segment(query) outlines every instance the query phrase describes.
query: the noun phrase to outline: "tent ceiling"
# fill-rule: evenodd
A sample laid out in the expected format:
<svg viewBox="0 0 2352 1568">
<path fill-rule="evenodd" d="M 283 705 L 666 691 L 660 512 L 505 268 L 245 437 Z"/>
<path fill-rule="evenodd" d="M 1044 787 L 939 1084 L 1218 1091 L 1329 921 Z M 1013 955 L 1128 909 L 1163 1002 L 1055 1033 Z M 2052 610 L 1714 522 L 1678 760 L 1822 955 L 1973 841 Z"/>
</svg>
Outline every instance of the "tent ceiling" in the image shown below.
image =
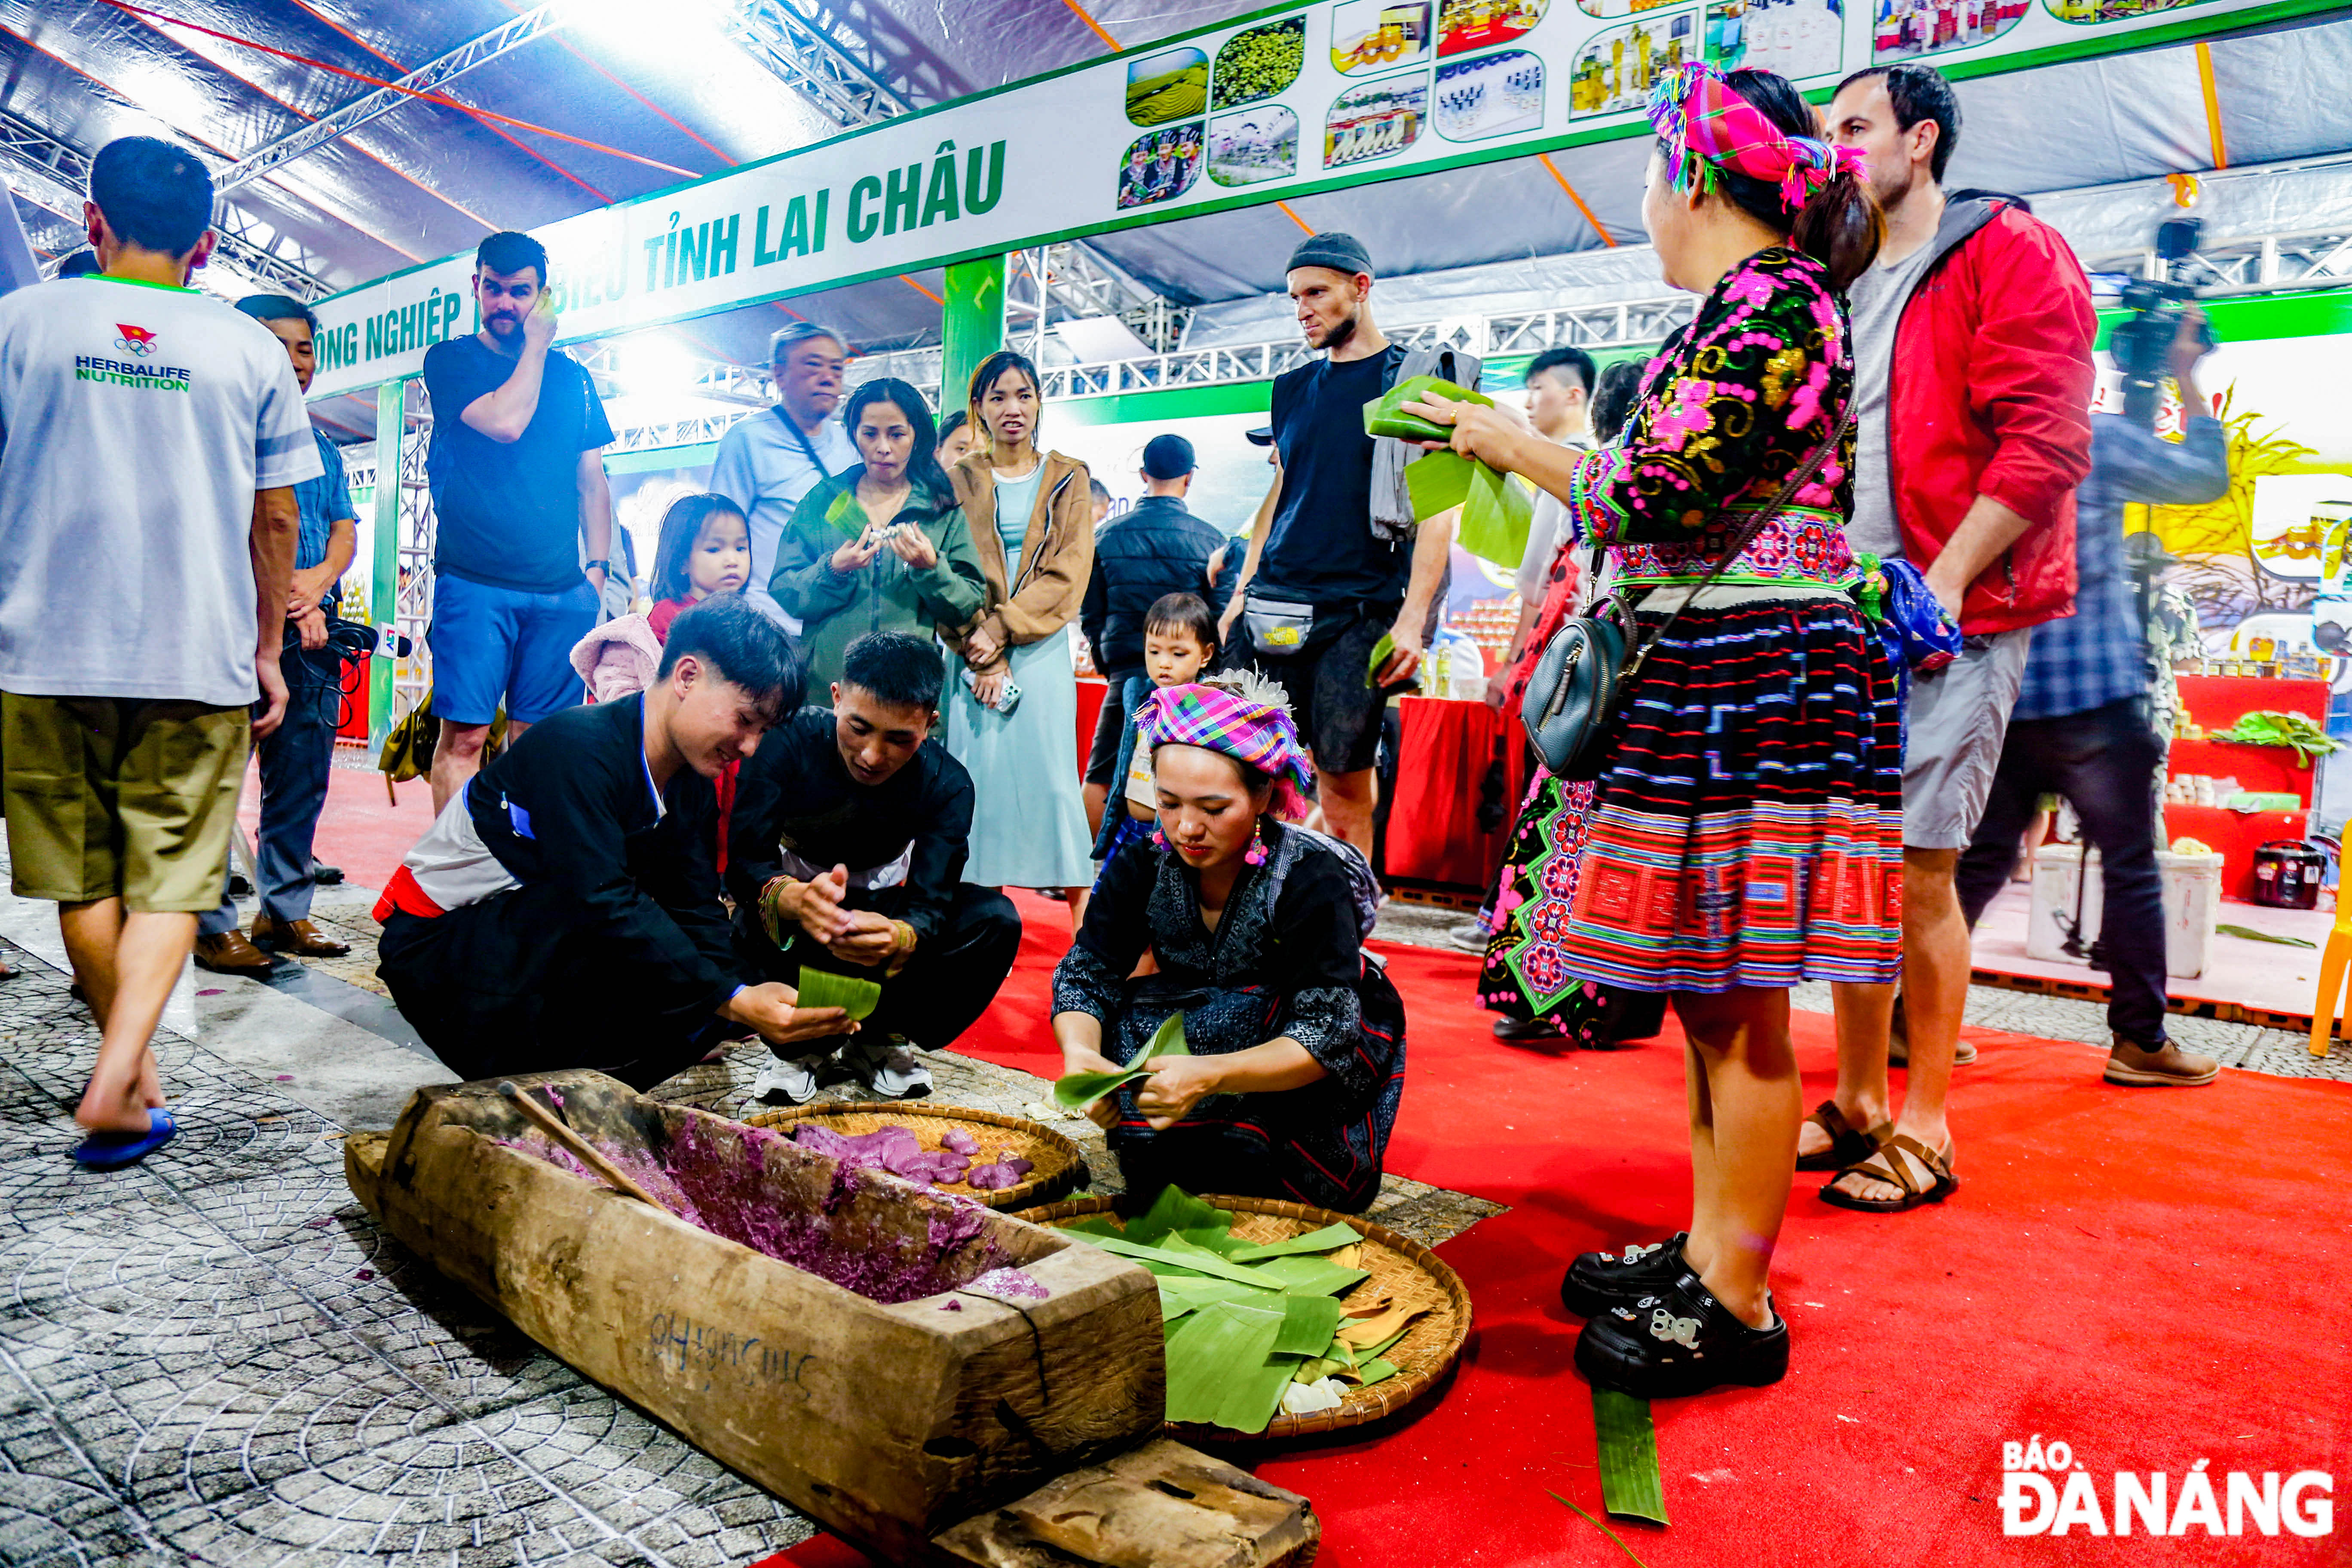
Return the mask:
<svg viewBox="0 0 2352 1568">
<path fill-rule="evenodd" d="M 239 208 L 301 246 L 317 274 L 337 288 L 469 247 L 491 228 L 529 226 L 803 144 L 834 128 L 716 25 L 719 13 L 776 0 L 565 0 L 565 25 L 462 76 L 446 90 L 456 100 L 615 149 L 603 152 L 433 103 L 410 101 L 235 194 Z M 365 84 L 93 0 L 0 0 L 0 115 L 87 153 L 124 132 L 173 133 L 229 162 L 367 92 Z M 2193 50 L 2182 46 L 1960 84 L 1966 129 L 1949 176 L 1956 182 L 2034 194 L 2139 181 L 2210 163 Z M 1356 232 L 1391 277 L 1575 256 L 1604 246 L 1542 164 L 1528 159 L 1304 198 L 1290 204 L 1308 224 Z M 1064 0 L 1012 0 L 992 6 L 923 0 L 845 0 L 836 12 L 887 57 L 918 104 L 943 100 L 1099 56 L 1108 47 Z M 525 0 L 152 0 L 170 16 L 370 76 L 396 77 L 513 18 Z M 2211 50 L 2231 161 L 2256 163 L 2336 154 L 2352 147 L 2352 20 L 2217 39 Z M 1297 227 L 1270 205 L 1105 236 L 1097 246 L 1139 281 L 1184 305 L 1242 304 L 1276 289 Z M 937 334 L 937 274 L 861 285 L 793 302 L 793 310 L 837 321 L 863 346 L 900 345 Z M 1553 160 L 1616 240 L 1638 242 L 1642 144 L 1628 142 L 1568 150 Z M 1110 37 L 1129 46 L 1262 9 L 1261 0 L 1098 0 L 1088 11 Z M 772 305 L 732 312 L 681 329 L 688 346 L 749 363 L 786 312 Z M 36 246 L 53 252 L 79 243 L 72 225 L 18 200 Z M 2144 195 L 2106 214 L 2111 224 L 2134 222 Z"/>
</svg>

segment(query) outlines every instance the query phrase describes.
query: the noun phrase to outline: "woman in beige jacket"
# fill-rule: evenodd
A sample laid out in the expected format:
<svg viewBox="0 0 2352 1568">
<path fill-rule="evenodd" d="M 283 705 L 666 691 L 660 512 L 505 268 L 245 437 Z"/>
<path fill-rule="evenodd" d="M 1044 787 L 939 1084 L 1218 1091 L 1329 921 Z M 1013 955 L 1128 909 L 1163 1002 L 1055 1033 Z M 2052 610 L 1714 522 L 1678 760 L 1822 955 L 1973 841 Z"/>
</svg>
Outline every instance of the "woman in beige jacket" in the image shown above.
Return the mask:
<svg viewBox="0 0 2352 1568">
<path fill-rule="evenodd" d="M 1083 462 L 1036 447 L 1042 391 L 1034 364 L 1016 352 L 1002 351 L 984 361 L 970 383 L 970 415 L 982 444 L 950 474 L 987 579 L 987 596 L 977 618 L 947 639 L 965 667 L 950 680 L 945 743 L 971 774 L 977 795 L 964 880 L 982 885 L 1060 889 L 1075 907 L 1092 879 L 1091 840 L 1082 802 L 1076 756 L 1076 693 L 1069 626 L 1078 612 L 1092 567 L 1093 540 L 1089 476 Z"/>
</svg>

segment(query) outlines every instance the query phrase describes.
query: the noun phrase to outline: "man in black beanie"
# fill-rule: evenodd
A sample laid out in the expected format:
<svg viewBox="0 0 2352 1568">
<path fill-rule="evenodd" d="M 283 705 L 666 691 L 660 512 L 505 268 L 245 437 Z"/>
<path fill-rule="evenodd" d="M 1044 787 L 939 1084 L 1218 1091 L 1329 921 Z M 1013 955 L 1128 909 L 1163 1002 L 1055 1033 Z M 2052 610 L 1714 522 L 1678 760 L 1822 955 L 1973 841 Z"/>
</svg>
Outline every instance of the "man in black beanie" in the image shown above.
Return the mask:
<svg viewBox="0 0 2352 1568">
<path fill-rule="evenodd" d="M 1307 238 L 1289 258 L 1286 280 L 1307 345 L 1323 356 L 1276 379 L 1271 395 L 1276 479 L 1255 525 L 1220 637 L 1233 662 L 1253 662 L 1285 689 L 1314 760 L 1325 826 L 1370 856 L 1373 850 L 1377 752 L 1381 716 L 1392 689 L 1411 681 L 1419 668 L 1433 602 L 1442 586 L 1454 531 L 1449 513 L 1405 531 L 1375 525 L 1375 440 L 1363 431 L 1363 405 L 1383 395 L 1405 363 L 1406 350 L 1383 337 L 1370 310 L 1371 263 L 1360 242 L 1343 233 L 1326 233 Z M 1384 635 L 1395 649 L 1374 668 L 1370 657 Z"/>
</svg>

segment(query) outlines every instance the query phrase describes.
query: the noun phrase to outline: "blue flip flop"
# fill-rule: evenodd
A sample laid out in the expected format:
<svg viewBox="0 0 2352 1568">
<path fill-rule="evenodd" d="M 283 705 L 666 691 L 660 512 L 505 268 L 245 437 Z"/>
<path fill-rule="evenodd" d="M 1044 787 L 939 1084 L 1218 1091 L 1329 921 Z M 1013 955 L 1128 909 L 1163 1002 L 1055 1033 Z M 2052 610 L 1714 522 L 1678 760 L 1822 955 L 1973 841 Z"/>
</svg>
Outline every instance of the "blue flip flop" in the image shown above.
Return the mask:
<svg viewBox="0 0 2352 1568">
<path fill-rule="evenodd" d="M 150 1130 L 143 1134 L 111 1131 L 93 1132 L 71 1151 L 71 1158 L 87 1168 L 97 1170 L 115 1170 L 137 1163 L 170 1141 L 177 1133 L 176 1124 L 167 1110 L 150 1109 Z"/>
</svg>

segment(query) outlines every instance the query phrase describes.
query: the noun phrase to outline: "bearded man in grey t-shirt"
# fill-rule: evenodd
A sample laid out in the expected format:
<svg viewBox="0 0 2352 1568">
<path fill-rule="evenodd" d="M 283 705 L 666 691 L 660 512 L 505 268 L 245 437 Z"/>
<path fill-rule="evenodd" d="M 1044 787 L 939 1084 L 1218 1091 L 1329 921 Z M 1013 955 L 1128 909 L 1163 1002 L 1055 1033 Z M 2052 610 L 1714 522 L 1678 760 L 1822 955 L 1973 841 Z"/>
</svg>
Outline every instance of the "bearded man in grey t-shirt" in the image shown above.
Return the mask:
<svg viewBox="0 0 2352 1568">
<path fill-rule="evenodd" d="M 1969 974 L 1969 935 L 1955 892 L 1954 868 L 1985 807 L 2034 625 L 2070 613 L 2074 588 L 2074 489 L 2089 468 L 2093 318 L 2086 279 L 2065 241 L 2011 198 L 1948 199 L 1940 184 L 1960 124 L 1957 99 L 1937 71 L 1915 62 L 1862 71 L 1843 83 L 1826 115 L 1832 139 L 1862 151 L 1887 225 L 1877 264 L 1848 290 L 1856 360 L 1857 460 L 1850 540 L 1857 551 L 1908 559 L 1963 633 L 1964 652 L 1951 666 L 1915 679 L 1908 700 L 1905 778 L 1904 954 L 1908 1069 L 1905 1107 L 1890 1118 L 1887 1089 L 1894 988 L 1842 984 L 1839 1088 L 1801 1134 L 1800 1168 L 1839 1172 L 1822 1196 L 1835 1205 L 1891 1214 L 1945 1198 L 1956 1186 L 1945 1104 Z M 1881 1147 L 1865 1131 L 1892 1119 L 1893 1137 Z"/>
</svg>

